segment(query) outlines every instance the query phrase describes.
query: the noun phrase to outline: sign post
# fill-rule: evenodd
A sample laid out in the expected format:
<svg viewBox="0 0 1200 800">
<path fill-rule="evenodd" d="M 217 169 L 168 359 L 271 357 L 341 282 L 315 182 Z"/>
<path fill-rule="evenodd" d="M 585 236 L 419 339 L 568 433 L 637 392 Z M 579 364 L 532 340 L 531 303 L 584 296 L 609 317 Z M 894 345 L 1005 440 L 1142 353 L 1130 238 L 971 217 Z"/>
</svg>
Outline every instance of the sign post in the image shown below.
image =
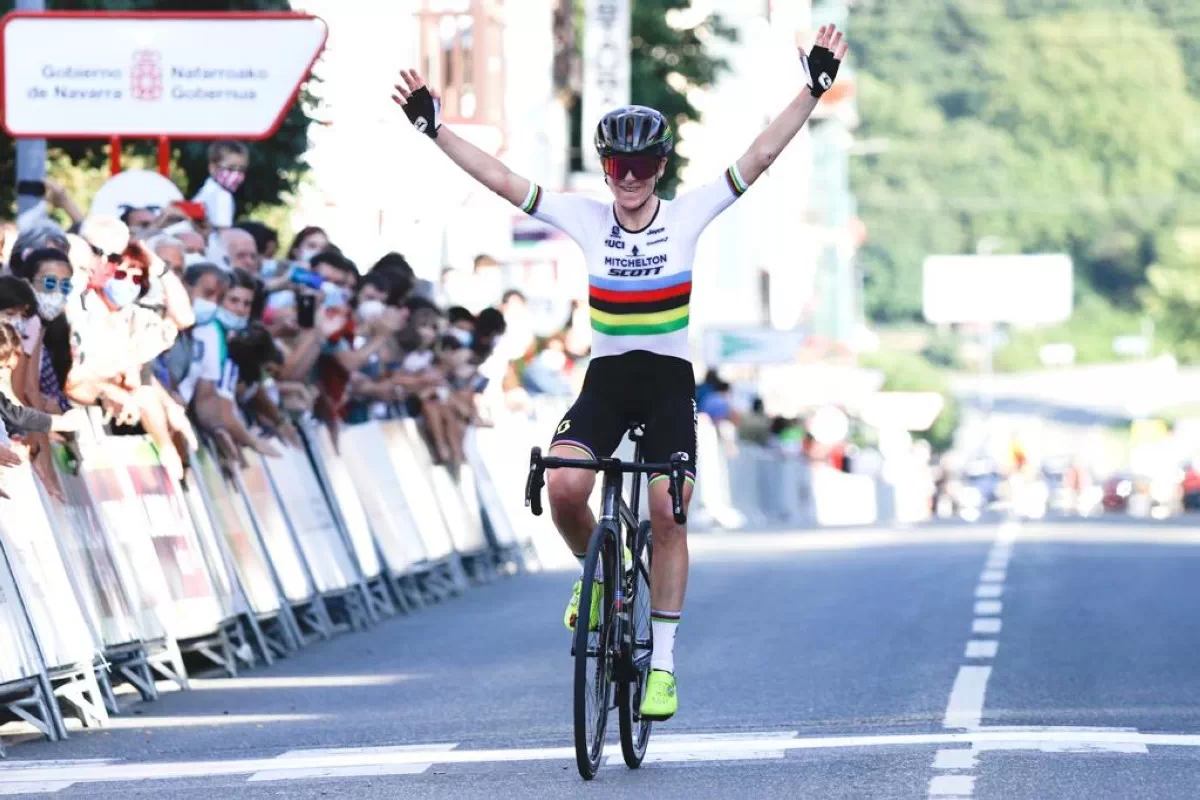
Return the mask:
<svg viewBox="0 0 1200 800">
<path fill-rule="evenodd" d="M 197 140 L 220 139 L 265 140 L 276 133 L 328 38 L 326 24 L 314 15 L 286 12 L 60 12 L 14 11 L 0 20 L 0 105 L 4 132 L 17 139 L 74 138 L 109 138 L 113 173 L 120 171 L 120 140 L 132 138 L 157 139 L 159 168 L 165 175 L 169 168 L 171 139 Z M 65 61 L 62 52 L 74 55 Z"/>
<path fill-rule="evenodd" d="M 586 0 L 584 39 L 583 48 L 581 149 L 585 170 L 600 173 L 600 162 L 592 143 L 593 131 L 600 118 L 611 109 L 629 103 L 631 74 L 630 53 L 631 0 Z"/>
<path fill-rule="evenodd" d="M 1073 303 L 1073 268 L 1070 256 L 1063 254 L 1039 254 L 1035 255 L 937 255 L 926 257 L 923 266 L 923 313 L 927 322 L 934 324 L 964 323 L 983 326 L 986 336 L 982 369 L 986 387 L 986 408 L 991 413 L 993 402 L 992 378 L 995 324 L 1000 323 L 1033 325 L 1060 323 L 1071 317 Z"/>
</svg>

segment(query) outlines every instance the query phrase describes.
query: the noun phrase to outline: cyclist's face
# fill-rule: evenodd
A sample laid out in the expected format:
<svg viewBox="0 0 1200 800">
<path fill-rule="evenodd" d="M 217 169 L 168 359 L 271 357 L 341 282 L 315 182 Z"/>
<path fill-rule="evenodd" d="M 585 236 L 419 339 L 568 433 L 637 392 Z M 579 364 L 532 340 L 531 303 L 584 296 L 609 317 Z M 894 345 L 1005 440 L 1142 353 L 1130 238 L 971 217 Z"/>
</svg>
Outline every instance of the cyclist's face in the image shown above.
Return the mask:
<svg viewBox="0 0 1200 800">
<path fill-rule="evenodd" d="M 661 178 L 665 170 L 666 159 L 658 159 L 658 164 L 653 173 L 647 177 L 641 178 L 637 177 L 633 168 L 619 170 L 621 175 L 612 175 L 613 170 L 608 170 L 607 182 L 614 196 L 616 203 L 626 210 L 634 210 L 643 206 L 647 201 L 654 190 L 657 180 Z M 647 171 L 637 168 L 636 173 L 645 175 Z"/>
</svg>

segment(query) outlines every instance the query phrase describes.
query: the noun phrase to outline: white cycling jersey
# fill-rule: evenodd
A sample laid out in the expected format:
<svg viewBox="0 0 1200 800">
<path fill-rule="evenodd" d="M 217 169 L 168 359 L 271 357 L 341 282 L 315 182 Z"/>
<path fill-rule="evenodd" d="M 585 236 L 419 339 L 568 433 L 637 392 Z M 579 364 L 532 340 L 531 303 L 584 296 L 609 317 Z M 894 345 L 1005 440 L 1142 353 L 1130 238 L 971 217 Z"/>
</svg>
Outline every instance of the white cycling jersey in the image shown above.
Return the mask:
<svg viewBox="0 0 1200 800">
<path fill-rule="evenodd" d="M 521 210 L 567 233 L 583 249 L 589 274 L 589 303 L 593 335 L 592 356 L 596 358 L 642 350 L 690 361 L 688 332 L 692 269 L 697 240 L 707 225 L 744 193 L 747 187 L 734 164 L 719 179 L 684 193 L 672 201 L 661 200 L 654 218 L 641 231 L 628 231 L 618 222 L 613 204 L 579 196 L 545 191 L 533 183 Z"/>
</svg>

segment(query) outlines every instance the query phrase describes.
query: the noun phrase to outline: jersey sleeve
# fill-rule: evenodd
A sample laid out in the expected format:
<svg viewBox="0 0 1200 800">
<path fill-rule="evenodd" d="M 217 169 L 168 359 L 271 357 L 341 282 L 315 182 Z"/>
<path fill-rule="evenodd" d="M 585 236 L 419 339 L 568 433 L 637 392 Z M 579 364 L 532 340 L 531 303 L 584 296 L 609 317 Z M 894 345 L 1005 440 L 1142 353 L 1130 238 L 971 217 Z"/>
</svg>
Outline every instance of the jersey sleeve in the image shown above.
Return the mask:
<svg viewBox="0 0 1200 800">
<path fill-rule="evenodd" d="M 196 328 L 194 336 L 201 348 L 200 358 L 197 367 L 197 381 L 204 380 L 212 382 L 219 397 L 234 400 L 237 378 L 236 367 L 228 356 L 223 329 L 217 324 L 211 323 Z"/>
<path fill-rule="evenodd" d="M 548 192 L 539 185 L 531 181 L 529 191 L 520 208 L 526 213 L 561 230 L 582 246 L 588 238 L 588 232 L 598 215 L 603 213 L 605 206 L 597 201 L 586 197 L 555 192 Z"/>
<path fill-rule="evenodd" d="M 717 179 L 688 191 L 676 197 L 672 203 L 677 218 L 694 227 L 697 234 L 747 191 L 748 187 L 734 163 Z"/>
</svg>

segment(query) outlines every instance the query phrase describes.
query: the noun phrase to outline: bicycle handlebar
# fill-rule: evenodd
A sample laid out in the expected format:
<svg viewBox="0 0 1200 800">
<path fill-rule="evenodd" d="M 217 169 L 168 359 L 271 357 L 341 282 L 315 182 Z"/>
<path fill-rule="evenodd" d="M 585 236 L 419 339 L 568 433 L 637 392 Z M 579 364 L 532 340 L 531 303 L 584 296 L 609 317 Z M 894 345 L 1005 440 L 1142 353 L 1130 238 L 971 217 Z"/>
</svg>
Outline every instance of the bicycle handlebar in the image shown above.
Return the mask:
<svg viewBox="0 0 1200 800">
<path fill-rule="evenodd" d="M 614 458 L 587 460 L 566 459 L 554 457 L 543 457 L 540 448 L 534 447 L 531 452 L 529 475 L 527 479 L 525 503 L 536 517 L 542 515 L 541 491 L 545 484 L 544 469 L 565 468 L 583 469 L 598 472 L 615 472 L 641 474 L 662 473 L 668 476 L 673 515 L 677 524 L 686 524 L 687 516 L 683 506 L 683 487 L 687 457 L 685 453 L 673 453 L 668 463 L 627 462 Z"/>
</svg>

